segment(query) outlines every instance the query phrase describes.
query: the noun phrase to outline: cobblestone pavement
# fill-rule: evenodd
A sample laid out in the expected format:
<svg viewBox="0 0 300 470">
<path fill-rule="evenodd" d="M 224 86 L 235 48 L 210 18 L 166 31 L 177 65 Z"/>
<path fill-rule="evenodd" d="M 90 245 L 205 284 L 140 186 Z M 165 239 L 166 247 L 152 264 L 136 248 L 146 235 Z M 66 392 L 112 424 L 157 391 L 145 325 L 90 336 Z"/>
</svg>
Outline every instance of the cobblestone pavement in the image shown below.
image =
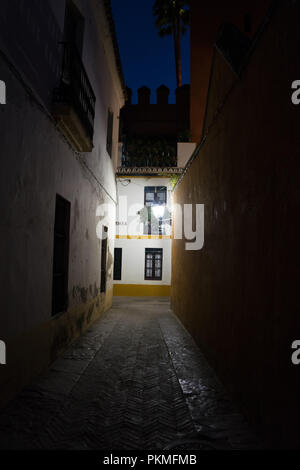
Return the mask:
<svg viewBox="0 0 300 470">
<path fill-rule="evenodd" d="M 173 314 L 167 298 L 115 298 L 113 308 L 100 319 L 53 364 L 50 370 L 9 404 L 0 414 L 0 449 L 44 449 L 143 450 L 216 448 L 251 449 L 256 448 L 256 443 L 245 422 L 228 398 L 223 388 L 192 339 Z"/>
</svg>

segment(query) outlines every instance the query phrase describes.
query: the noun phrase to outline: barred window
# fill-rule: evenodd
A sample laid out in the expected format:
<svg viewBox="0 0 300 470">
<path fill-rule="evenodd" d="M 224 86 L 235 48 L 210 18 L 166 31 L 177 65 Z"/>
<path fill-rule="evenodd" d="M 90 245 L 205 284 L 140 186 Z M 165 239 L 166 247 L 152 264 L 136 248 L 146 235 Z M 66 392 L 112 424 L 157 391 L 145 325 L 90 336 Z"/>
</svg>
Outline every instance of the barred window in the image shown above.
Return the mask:
<svg viewBox="0 0 300 470">
<path fill-rule="evenodd" d="M 146 248 L 145 251 L 145 280 L 162 280 L 162 270 L 163 254 L 163 250 L 161 249 L 156 248 L 154 249 L 150 248 Z"/>
</svg>

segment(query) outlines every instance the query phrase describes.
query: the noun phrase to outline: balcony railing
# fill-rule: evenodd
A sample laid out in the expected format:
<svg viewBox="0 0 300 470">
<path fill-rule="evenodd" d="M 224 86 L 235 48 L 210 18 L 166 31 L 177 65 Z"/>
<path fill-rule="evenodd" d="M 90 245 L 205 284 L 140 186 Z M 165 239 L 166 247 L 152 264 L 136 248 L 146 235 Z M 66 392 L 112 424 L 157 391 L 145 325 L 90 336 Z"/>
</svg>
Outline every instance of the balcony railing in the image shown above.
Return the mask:
<svg viewBox="0 0 300 470">
<path fill-rule="evenodd" d="M 152 140 L 140 138 L 127 140 L 123 145 L 122 158 L 122 167 L 127 168 L 136 167 L 134 168 L 151 167 L 177 167 L 177 142 L 155 139 Z"/>
<path fill-rule="evenodd" d="M 62 129 L 77 151 L 92 151 L 93 145 L 95 106 L 96 98 L 91 85 L 80 56 L 75 46 L 69 43 L 61 43 L 62 49 L 62 65 L 59 85 L 54 89 L 54 114 L 61 125 Z"/>
</svg>

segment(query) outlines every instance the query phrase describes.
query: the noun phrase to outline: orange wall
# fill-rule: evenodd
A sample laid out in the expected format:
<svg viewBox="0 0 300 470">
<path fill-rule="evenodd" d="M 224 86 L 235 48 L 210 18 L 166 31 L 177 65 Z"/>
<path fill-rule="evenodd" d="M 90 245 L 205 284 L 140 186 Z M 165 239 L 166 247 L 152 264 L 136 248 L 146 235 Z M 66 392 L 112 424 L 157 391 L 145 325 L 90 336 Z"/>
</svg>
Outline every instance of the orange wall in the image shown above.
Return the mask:
<svg viewBox="0 0 300 470">
<path fill-rule="evenodd" d="M 271 0 L 211 0 L 207 1 L 201 0 L 191 0 L 191 112 L 191 131 L 194 143 L 201 140 L 202 129 L 205 112 L 208 87 L 213 51 L 213 47 L 217 34 L 218 30 L 222 23 L 227 22 L 234 23 L 242 31 L 244 31 L 244 17 L 247 12 L 251 15 L 253 22 L 252 36 L 256 30 Z"/>
<path fill-rule="evenodd" d="M 212 123 L 205 141 L 174 193 L 174 202 L 181 204 L 205 204 L 205 242 L 202 251 L 185 251 L 185 240 L 172 240 L 172 283 L 171 296 L 173 310 L 193 336 L 224 383 L 261 437 L 261 442 L 274 447 L 300 447 L 299 433 L 300 413 L 300 365 L 292 365 L 292 341 L 300 339 L 299 278 L 299 226 L 297 219 L 300 205 L 299 192 L 300 107 L 291 103 L 291 83 L 300 77 L 299 55 L 300 33 L 299 25 L 300 3 L 286 0 L 281 5 L 258 42 L 241 77 L 237 78 L 219 52 L 215 54 L 209 95 L 208 124 Z M 230 88 L 231 90 L 221 111 L 215 116 L 216 109 Z"/>
</svg>

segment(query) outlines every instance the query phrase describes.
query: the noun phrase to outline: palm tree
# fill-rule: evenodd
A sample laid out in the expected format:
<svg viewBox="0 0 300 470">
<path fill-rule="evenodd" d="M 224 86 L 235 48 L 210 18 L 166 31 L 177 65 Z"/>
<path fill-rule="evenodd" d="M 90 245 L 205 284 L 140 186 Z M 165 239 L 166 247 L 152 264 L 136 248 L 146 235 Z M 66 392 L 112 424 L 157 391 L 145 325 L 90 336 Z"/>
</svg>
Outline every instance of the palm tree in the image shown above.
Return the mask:
<svg viewBox="0 0 300 470">
<path fill-rule="evenodd" d="M 181 36 L 186 32 L 189 21 L 189 9 L 186 8 L 190 5 L 190 0 L 155 0 L 153 8 L 153 13 L 156 18 L 155 24 L 161 37 L 168 35 L 173 35 L 175 56 L 177 85 L 179 88 L 182 84 L 181 52 Z"/>
</svg>

